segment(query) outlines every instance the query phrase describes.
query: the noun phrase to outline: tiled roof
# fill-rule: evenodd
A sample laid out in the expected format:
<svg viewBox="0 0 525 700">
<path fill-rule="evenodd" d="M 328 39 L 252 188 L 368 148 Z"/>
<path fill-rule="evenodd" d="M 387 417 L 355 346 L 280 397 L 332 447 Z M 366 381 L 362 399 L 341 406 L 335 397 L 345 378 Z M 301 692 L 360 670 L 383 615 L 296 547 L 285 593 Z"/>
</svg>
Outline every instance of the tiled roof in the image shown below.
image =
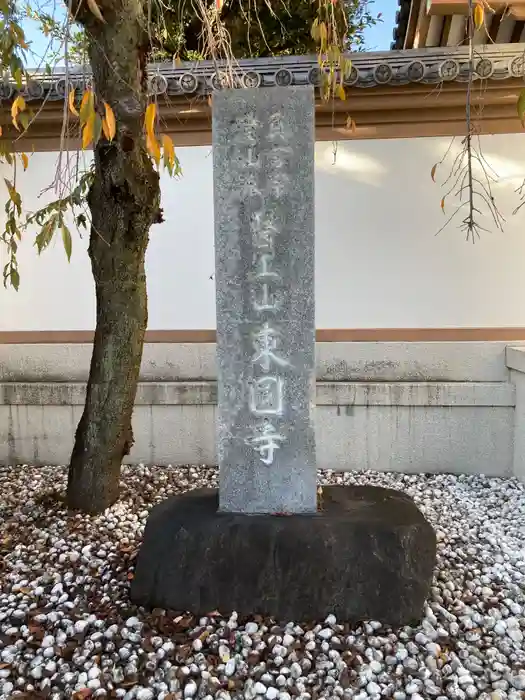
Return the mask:
<svg viewBox="0 0 525 700">
<path fill-rule="evenodd" d="M 407 30 L 412 0 L 398 0 L 398 4 L 399 8 L 396 13 L 396 23 L 393 32 L 393 40 L 391 46 L 391 50 L 399 50 L 404 48 L 404 43 Z"/>
<path fill-rule="evenodd" d="M 350 54 L 353 69 L 345 81 L 346 86 L 366 89 L 377 86 L 400 85 L 412 83 L 437 84 L 446 81 L 465 81 L 469 74 L 469 52 L 467 47 L 445 48 L 438 47 L 399 53 L 393 51 Z M 234 72 L 233 78 L 237 87 L 258 87 L 298 85 L 318 85 L 320 76 L 317 58 L 313 56 L 292 56 L 283 58 L 240 61 Z M 149 65 L 149 81 L 151 94 L 168 97 L 207 95 L 224 85 L 225 77 L 231 78 L 231 72 L 217 72 L 217 65 L 209 60 L 198 63 L 187 63 L 175 68 L 171 63 Z M 502 80 L 525 76 L 523 46 L 515 44 L 501 45 L 485 45 L 476 51 L 475 78 Z M 80 90 L 90 83 L 91 77 L 82 70 L 77 72 L 70 69 L 67 76 L 63 72 L 57 71 L 50 75 L 44 74 L 38 75 L 20 91 L 26 101 L 50 101 L 63 100 L 71 86 Z M 0 105 L 8 103 L 15 97 L 18 91 L 14 83 L 0 82 Z"/>
</svg>

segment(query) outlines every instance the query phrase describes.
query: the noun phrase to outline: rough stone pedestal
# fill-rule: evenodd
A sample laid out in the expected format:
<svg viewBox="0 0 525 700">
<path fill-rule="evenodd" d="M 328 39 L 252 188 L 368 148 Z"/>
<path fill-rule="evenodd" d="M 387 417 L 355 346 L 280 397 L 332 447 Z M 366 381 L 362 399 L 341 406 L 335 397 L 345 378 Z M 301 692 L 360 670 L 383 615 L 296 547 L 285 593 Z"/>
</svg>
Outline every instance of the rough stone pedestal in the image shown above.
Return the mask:
<svg viewBox="0 0 525 700">
<path fill-rule="evenodd" d="M 148 607 L 159 607 L 204 614 L 217 609 L 224 615 L 235 610 L 241 615 L 264 614 L 285 621 L 322 620 L 331 612 L 341 620 L 355 621 L 373 619 L 394 625 L 413 623 L 421 617 L 424 601 L 429 591 L 436 554 L 435 532 L 409 497 L 399 492 L 380 488 L 335 486 L 324 488 L 322 511 L 317 514 L 284 516 L 235 514 L 218 512 L 218 491 L 205 489 L 173 497 L 154 508 L 148 520 L 131 591 L 133 601 Z"/>
</svg>

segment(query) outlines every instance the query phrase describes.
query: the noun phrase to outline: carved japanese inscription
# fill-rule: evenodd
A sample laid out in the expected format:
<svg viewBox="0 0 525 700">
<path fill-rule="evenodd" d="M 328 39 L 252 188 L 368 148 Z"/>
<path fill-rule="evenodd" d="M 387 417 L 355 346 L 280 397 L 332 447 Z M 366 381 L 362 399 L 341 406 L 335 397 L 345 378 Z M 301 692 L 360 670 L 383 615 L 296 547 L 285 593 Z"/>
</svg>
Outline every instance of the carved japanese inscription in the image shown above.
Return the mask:
<svg viewBox="0 0 525 700">
<path fill-rule="evenodd" d="M 213 102 L 215 230 L 217 303 L 217 348 L 219 379 L 218 438 L 221 510 L 235 512 L 314 512 L 316 507 L 315 470 L 315 446 L 312 421 L 314 377 L 314 311 L 313 94 L 311 88 L 272 88 L 265 90 L 220 90 Z"/>
</svg>

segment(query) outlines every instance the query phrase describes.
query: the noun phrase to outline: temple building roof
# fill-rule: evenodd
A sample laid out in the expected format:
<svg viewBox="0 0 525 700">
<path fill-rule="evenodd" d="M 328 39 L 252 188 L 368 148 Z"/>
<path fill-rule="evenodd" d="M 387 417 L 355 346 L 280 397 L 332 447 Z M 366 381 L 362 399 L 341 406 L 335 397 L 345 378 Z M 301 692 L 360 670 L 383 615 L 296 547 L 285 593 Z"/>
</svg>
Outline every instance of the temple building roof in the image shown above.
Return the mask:
<svg viewBox="0 0 525 700">
<path fill-rule="evenodd" d="M 430 49 L 440 47 L 458 47 L 466 44 L 467 30 L 468 0 L 398 0 L 399 8 L 396 17 L 396 25 L 393 32 L 393 41 L 391 48 L 395 50 L 406 49 Z M 525 0 L 491 0 L 485 11 L 485 25 L 475 32 L 474 43 L 479 46 L 484 45 L 516 44 L 525 41 Z"/>
</svg>

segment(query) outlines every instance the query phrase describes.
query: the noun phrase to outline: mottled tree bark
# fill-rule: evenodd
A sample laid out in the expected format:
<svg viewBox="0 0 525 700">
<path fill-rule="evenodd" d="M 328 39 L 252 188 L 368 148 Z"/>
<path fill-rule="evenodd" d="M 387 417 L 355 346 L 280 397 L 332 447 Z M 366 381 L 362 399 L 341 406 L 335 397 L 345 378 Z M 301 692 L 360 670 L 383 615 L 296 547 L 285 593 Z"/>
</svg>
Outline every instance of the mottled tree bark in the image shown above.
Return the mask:
<svg viewBox="0 0 525 700">
<path fill-rule="evenodd" d="M 97 3 L 106 21 L 102 22 L 89 11 L 87 3 L 83 1 L 75 12 L 88 33 L 95 94 L 98 105 L 107 102 L 116 116 L 117 134 L 112 144 L 103 139 L 95 147 L 95 176 L 88 198 L 92 221 L 89 250 L 96 290 L 96 327 L 85 408 L 77 429 L 70 465 L 67 497 L 69 507 L 91 513 L 101 512 L 118 499 L 121 462 L 134 443 L 131 422 L 147 322 L 147 295 L 144 263 L 149 231 L 152 224 L 161 220 L 159 178 L 145 149 L 144 116 L 147 103 L 147 84 L 146 67 L 148 51 L 147 20 L 142 0 L 102 0 Z"/>
</svg>

